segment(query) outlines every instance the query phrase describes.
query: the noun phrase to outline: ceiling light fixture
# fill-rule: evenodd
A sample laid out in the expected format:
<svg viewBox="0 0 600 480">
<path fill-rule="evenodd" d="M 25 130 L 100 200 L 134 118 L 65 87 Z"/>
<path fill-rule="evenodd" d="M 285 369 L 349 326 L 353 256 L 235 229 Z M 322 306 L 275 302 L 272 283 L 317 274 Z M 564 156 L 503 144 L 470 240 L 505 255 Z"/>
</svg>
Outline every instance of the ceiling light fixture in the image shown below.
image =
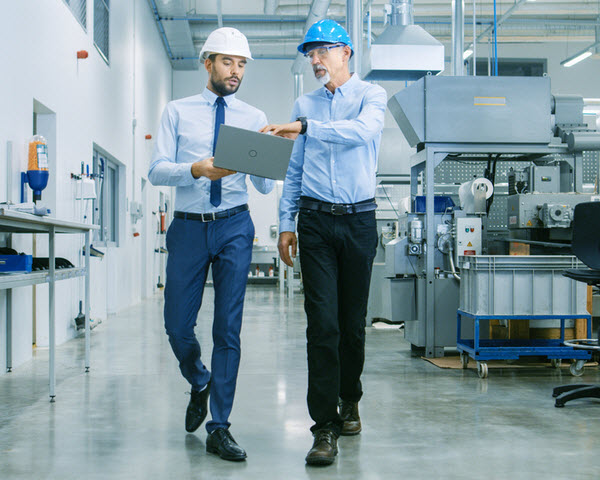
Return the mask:
<svg viewBox="0 0 600 480">
<path fill-rule="evenodd" d="M 474 52 L 473 49 L 469 48 L 470 49 L 465 50 L 463 54 L 463 60 L 466 60 L 472 56 Z"/>
<path fill-rule="evenodd" d="M 565 67 L 570 67 L 593 55 L 593 51 L 596 47 L 600 46 L 600 38 L 596 37 L 596 42 L 592 44 L 568 58 L 562 61 L 560 64 Z"/>
<path fill-rule="evenodd" d="M 570 67 L 578 63 L 591 56 L 592 52 L 588 50 L 581 52 L 561 62 L 561 65 L 565 67 Z"/>
</svg>

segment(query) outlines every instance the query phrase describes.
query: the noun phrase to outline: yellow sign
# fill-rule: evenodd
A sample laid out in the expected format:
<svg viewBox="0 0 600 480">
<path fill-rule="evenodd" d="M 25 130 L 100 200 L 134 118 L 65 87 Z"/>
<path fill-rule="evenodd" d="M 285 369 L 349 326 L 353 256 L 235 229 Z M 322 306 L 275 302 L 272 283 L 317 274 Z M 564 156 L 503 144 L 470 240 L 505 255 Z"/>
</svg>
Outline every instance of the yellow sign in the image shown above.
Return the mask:
<svg viewBox="0 0 600 480">
<path fill-rule="evenodd" d="M 506 101 L 506 97 L 474 97 L 474 106 L 505 106 L 507 105 Z"/>
</svg>

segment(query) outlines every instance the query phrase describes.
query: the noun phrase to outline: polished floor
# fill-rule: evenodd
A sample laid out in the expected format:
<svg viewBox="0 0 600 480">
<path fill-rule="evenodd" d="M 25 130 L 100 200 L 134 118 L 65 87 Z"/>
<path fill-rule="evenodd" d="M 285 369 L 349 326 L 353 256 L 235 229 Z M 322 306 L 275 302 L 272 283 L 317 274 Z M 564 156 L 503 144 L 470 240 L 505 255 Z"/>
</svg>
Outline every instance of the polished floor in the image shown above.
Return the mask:
<svg viewBox="0 0 600 480">
<path fill-rule="evenodd" d="M 274 287 L 252 286 L 248 289 L 243 330 L 242 359 L 231 431 L 248 453 L 248 461 L 232 464 L 205 452 L 205 432 L 202 426 L 195 434 L 187 434 L 183 428 L 188 387 L 179 373 L 162 326 L 162 298 L 160 294 L 107 320 L 92 332 L 92 371 L 83 374 L 83 339 L 75 339 L 57 348 L 57 403 L 49 403 L 47 393 L 47 349 L 37 349 L 33 360 L 0 377 L 0 479 L 361 479 L 600 479 L 600 400 L 580 400 L 560 410 L 553 407 L 552 386 L 573 382 L 600 382 L 599 370 L 589 367 L 583 377 L 573 379 L 566 369 L 536 368 L 491 370 L 489 378 L 481 381 L 473 371 L 443 370 L 411 355 L 400 330 L 367 328 L 367 359 L 364 375 L 365 395 L 360 405 L 364 433 L 339 439 L 340 455 L 331 467 L 305 467 L 304 456 L 311 445 L 310 422 L 305 405 L 306 383 L 304 320 L 301 294 L 291 301 L 281 298 Z M 209 359 L 212 289 L 207 290 L 197 329 L 205 355 Z"/>
</svg>

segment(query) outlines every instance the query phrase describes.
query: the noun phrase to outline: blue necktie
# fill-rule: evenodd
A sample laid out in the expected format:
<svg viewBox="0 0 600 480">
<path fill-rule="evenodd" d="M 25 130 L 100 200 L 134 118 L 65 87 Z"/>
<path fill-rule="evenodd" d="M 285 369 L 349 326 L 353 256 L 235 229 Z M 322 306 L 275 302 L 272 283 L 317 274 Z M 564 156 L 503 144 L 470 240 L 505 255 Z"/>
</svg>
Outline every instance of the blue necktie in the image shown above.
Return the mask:
<svg viewBox="0 0 600 480">
<path fill-rule="evenodd" d="M 225 100 L 221 97 L 217 97 L 216 102 L 217 108 L 216 108 L 214 132 L 213 147 L 213 157 L 215 152 L 220 126 L 225 120 Z M 217 208 L 221 203 L 221 179 L 219 179 L 211 182 L 210 197 L 210 203 Z"/>
</svg>

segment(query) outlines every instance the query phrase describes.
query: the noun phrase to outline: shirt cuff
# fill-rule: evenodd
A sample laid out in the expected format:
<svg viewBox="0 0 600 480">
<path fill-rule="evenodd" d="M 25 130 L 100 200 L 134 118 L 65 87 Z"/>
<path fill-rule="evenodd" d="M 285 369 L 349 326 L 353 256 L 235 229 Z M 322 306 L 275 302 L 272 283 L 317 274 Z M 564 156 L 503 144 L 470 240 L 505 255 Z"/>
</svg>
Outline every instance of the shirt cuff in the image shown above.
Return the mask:
<svg viewBox="0 0 600 480">
<path fill-rule="evenodd" d="M 284 232 L 290 232 L 295 233 L 296 227 L 295 221 L 283 220 L 284 221 L 280 221 L 279 232 L 280 234 Z"/>
<path fill-rule="evenodd" d="M 198 180 L 200 180 L 202 177 L 195 178 L 192 174 L 192 171 L 191 173 L 193 163 L 188 163 L 190 164 L 181 164 L 183 165 L 181 166 L 186 168 L 182 168 L 182 179 L 183 179 L 189 182 L 189 184 L 192 184 Z"/>
</svg>

